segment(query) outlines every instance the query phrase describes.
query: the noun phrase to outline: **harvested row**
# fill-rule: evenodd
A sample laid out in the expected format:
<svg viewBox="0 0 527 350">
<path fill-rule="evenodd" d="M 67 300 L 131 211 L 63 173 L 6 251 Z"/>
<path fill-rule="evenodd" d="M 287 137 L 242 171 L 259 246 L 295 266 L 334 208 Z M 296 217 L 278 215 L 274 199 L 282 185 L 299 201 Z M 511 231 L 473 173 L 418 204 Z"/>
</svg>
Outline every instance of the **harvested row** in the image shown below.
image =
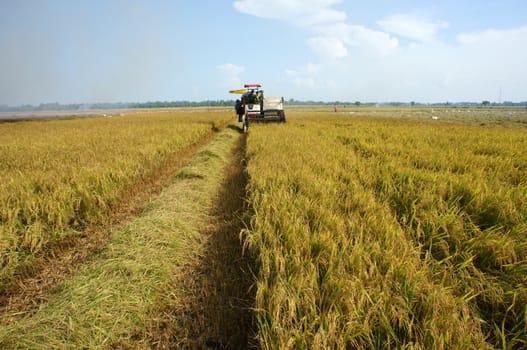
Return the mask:
<svg viewBox="0 0 527 350">
<path fill-rule="evenodd" d="M 51 246 L 59 246 L 72 237 L 82 234 L 86 227 L 109 219 L 117 206 L 125 206 L 164 166 L 166 162 L 213 133 L 217 125 L 224 125 L 230 117 L 227 113 L 208 114 L 185 112 L 146 113 L 108 118 L 95 118 L 21 122 L 0 125 L 0 249 L 0 291 L 15 278 L 14 274 L 34 265 L 35 257 L 50 254 Z"/>
<path fill-rule="evenodd" d="M 295 117 L 290 114 L 288 125 L 253 126 L 248 139 L 248 169 L 250 180 L 249 198 L 254 215 L 247 243 L 260 259 L 256 306 L 262 348 L 396 348 L 408 347 L 417 349 L 446 348 L 525 347 L 527 343 L 526 313 L 527 297 L 527 157 L 523 150 L 527 148 L 527 137 L 524 130 L 474 127 L 390 119 L 367 119 L 324 115 Z"/>
</svg>

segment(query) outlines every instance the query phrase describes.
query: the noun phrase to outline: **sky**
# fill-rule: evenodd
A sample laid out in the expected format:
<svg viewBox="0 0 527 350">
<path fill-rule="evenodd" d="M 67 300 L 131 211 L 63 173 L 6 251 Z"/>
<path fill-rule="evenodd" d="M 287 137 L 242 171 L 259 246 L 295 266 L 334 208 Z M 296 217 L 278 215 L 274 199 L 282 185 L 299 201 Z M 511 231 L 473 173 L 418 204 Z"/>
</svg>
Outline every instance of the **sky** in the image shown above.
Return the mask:
<svg viewBox="0 0 527 350">
<path fill-rule="evenodd" d="M 267 95 L 280 96 L 286 99 L 325 101 L 400 102 L 527 101 L 527 1 L 521 0 L 152 0 L 0 0 L 0 105 L 59 103 L 129 102 L 234 99 L 228 90 L 242 88 L 244 83 L 261 83 Z"/>
</svg>

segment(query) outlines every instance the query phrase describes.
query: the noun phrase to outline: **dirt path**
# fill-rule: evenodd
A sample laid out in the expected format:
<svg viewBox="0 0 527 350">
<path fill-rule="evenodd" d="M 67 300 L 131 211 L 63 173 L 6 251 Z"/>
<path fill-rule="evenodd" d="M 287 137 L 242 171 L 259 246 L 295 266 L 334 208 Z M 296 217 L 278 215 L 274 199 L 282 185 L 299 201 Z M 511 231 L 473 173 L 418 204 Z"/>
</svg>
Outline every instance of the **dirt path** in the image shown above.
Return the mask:
<svg viewBox="0 0 527 350">
<path fill-rule="evenodd" d="M 244 162 L 245 152 L 245 138 L 234 125 L 218 133 L 214 140 L 196 152 L 188 164 L 178 172 L 161 194 L 150 202 L 145 211 L 112 232 L 107 243 L 80 268 L 63 278 L 39 295 L 38 302 L 31 307 L 31 297 L 22 311 L 9 310 L 0 317 L 0 348 L 75 348 L 240 349 L 255 348 L 253 322 L 251 313 L 254 291 L 251 287 L 254 272 L 251 257 L 242 254 L 240 235 L 243 225 L 246 179 Z"/>
</svg>

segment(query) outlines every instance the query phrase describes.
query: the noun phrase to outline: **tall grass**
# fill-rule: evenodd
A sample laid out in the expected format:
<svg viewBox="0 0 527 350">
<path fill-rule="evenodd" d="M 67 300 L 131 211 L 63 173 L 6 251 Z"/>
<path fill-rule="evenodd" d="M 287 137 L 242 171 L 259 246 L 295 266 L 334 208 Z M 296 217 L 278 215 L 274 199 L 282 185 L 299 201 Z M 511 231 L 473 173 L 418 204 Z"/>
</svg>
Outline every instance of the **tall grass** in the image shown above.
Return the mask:
<svg viewBox="0 0 527 350">
<path fill-rule="evenodd" d="M 250 201 L 254 215 L 246 244 L 258 253 L 260 267 L 256 300 L 260 344 L 266 349 L 285 348 L 311 349 L 342 348 L 518 348 L 527 346 L 526 306 L 527 302 L 527 164 L 527 137 L 525 131 L 389 119 L 367 119 L 354 116 L 336 117 L 321 113 L 315 115 L 290 113 L 288 125 L 253 126 L 248 137 L 248 170 L 250 178 Z"/>
<path fill-rule="evenodd" d="M 114 205 L 130 199 L 128 195 L 134 187 L 140 186 L 171 157 L 211 134 L 214 124 L 225 124 L 229 117 L 228 113 L 209 115 L 185 112 L 147 113 L 107 118 L 96 118 L 21 122 L 0 125 L 0 290 L 14 279 L 14 274 L 22 266 L 29 265 L 35 256 L 46 254 L 50 245 L 60 244 L 67 238 L 82 233 L 86 226 L 106 220 Z"/>
</svg>

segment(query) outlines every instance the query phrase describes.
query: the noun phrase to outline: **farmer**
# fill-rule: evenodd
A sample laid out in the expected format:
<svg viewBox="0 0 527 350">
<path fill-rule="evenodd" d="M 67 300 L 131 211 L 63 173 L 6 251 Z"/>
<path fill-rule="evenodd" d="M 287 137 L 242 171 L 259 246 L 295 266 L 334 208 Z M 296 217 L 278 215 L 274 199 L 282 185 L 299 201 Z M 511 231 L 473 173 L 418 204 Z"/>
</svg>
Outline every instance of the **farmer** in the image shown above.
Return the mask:
<svg viewBox="0 0 527 350">
<path fill-rule="evenodd" d="M 243 112 L 242 103 L 240 99 L 237 99 L 235 105 L 235 109 L 236 113 L 238 116 L 238 121 L 241 122 L 242 122 L 242 118 Z"/>
<path fill-rule="evenodd" d="M 249 104 L 253 104 L 257 102 L 257 97 L 255 92 L 254 89 L 252 89 L 249 94 L 248 99 Z"/>
</svg>

